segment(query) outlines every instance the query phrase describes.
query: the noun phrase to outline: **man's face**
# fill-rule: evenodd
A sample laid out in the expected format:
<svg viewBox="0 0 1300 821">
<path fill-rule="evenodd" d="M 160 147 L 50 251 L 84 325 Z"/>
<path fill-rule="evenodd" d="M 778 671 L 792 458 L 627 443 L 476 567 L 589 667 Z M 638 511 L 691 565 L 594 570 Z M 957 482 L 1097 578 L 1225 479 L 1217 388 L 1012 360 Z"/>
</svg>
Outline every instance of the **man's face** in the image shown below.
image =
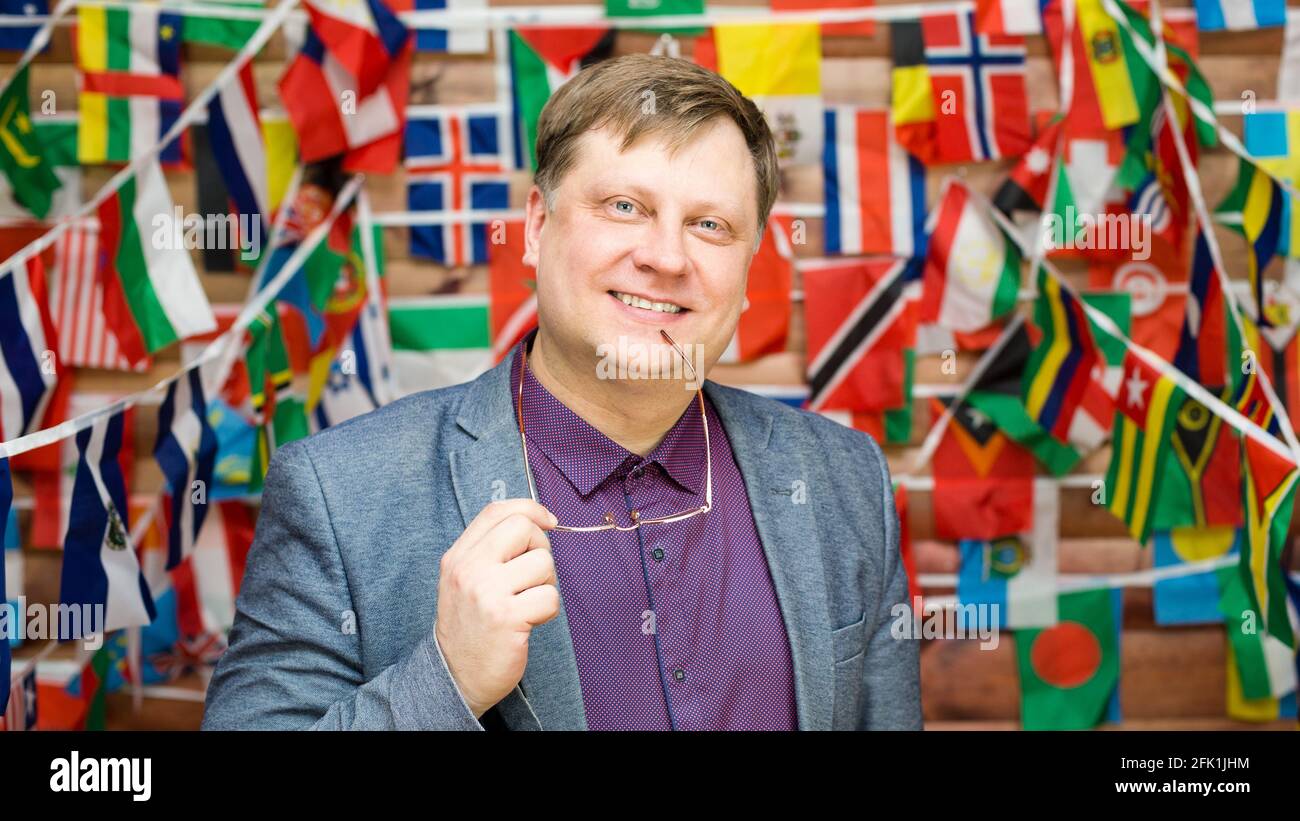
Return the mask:
<svg viewBox="0 0 1300 821">
<path fill-rule="evenodd" d="M 631 343 L 664 344 L 657 330 L 663 327 L 680 345 L 703 345 L 706 373 L 732 338 L 743 304 L 747 274 L 758 232 L 755 169 L 740 129 L 727 119 L 717 119 L 671 155 L 657 136 L 645 137 L 622 153 L 617 140 L 601 129 L 584 134 L 574 163 L 555 192 L 554 211 L 546 213 L 539 191 L 534 187 L 528 201 L 526 264 L 537 267 L 539 317 L 547 340 L 577 361 L 589 356 L 595 361 L 598 345 L 618 345 L 621 336 Z M 697 351 L 686 349 L 690 361 L 698 367 Z"/>
</svg>

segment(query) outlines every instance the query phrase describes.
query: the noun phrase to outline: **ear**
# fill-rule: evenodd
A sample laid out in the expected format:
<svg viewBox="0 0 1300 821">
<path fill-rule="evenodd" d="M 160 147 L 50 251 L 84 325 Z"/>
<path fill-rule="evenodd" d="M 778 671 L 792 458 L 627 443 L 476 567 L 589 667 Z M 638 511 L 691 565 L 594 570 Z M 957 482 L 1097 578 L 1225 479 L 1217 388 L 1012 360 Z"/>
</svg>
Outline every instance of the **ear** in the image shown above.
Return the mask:
<svg viewBox="0 0 1300 821">
<path fill-rule="evenodd" d="M 524 231 L 525 235 L 525 250 L 522 261 L 525 265 L 536 269 L 538 264 L 541 232 L 547 216 L 544 196 L 538 186 L 532 185 L 529 191 L 526 203 Z"/>
</svg>

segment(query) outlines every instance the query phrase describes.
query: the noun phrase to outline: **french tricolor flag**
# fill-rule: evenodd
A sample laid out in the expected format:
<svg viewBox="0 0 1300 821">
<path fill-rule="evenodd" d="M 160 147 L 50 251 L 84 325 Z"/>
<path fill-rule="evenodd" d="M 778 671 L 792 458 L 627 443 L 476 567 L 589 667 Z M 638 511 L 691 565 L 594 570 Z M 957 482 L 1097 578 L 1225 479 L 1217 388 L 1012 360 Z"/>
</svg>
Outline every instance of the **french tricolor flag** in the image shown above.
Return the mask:
<svg viewBox="0 0 1300 821">
<path fill-rule="evenodd" d="M 209 133 L 214 158 L 238 213 L 259 219 L 262 224 L 262 237 L 266 237 L 269 217 L 267 160 L 250 60 L 243 69 L 214 96 L 209 106 Z"/>
<path fill-rule="evenodd" d="M 25 261 L 11 262 L 7 271 L 0 271 L 0 441 L 12 440 L 39 429 L 59 378 L 60 369 L 57 358 L 58 343 L 50 314 L 43 264 L 40 255 L 33 255 Z"/>
<path fill-rule="evenodd" d="M 328 2 L 308 2 L 312 22 L 302 47 L 279 83 L 281 95 L 298 136 L 302 161 L 309 163 L 344 153 L 344 170 L 391 174 L 400 159 L 412 46 L 409 31 L 380 0 L 357 0 L 353 2 Z"/>
</svg>

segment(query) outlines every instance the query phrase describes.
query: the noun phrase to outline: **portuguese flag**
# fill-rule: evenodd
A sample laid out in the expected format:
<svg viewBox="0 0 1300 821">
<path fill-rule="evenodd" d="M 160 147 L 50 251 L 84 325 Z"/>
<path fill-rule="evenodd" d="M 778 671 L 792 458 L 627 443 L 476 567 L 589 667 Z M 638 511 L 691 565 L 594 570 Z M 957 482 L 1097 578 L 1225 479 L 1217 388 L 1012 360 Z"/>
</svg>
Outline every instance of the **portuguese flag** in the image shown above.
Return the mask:
<svg viewBox="0 0 1300 821">
<path fill-rule="evenodd" d="M 185 243 L 184 227 L 177 223 L 170 194 L 160 165 L 155 161 L 147 163 L 112 196 L 99 206 L 98 213 L 101 227 L 99 278 L 104 288 L 104 317 L 117 339 L 122 351 L 133 364 L 141 363 L 149 355 L 178 340 L 214 330 L 217 324 Z"/>
<path fill-rule="evenodd" d="M 1039 629 L 1023 629 L 1015 631 L 1022 700 L 1022 724 L 1024 730 L 1072 730 L 1091 729 L 1104 720 L 1118 720 L 1116 691 L 1119 677 L 1119 630 L 1121 622 L 1121 590 L 1101 589 L 1064 594 L 1059 597 L 1059 621 L 1055 626 Z"/>
</svg>

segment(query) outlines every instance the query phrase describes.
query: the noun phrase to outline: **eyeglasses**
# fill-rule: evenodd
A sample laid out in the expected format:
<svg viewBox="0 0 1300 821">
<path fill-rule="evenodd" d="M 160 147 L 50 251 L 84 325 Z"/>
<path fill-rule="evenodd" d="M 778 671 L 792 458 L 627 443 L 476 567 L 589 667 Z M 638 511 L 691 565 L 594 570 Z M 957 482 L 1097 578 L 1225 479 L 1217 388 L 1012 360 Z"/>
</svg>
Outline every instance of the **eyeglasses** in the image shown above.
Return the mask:
<svg viewBox="0 0 1300 821">
<path fill-rule="evenodd" d="M 595 532 L 611 530 L 624 532 L 633 531 L 644 525 L 665 524 L 684 520 L 708 512 L 712 505 L 711 449 L 708 423 L 703 394 L 701 387 L 697 392 L 697 400 L 701 411 L 706 449 L 706 484 L 704 505 L 672 515 L 649 518 L 641 518 L 638 511 L 631 511 L 632 525 L 624 527 L 616 523 L 612 512 L 606 512 L 604 523 L 590 526 L 575 526 L 555 525 L 554 530 L 566 532 Z M 527 370 L 527 345 L 521 347 L 520 379 L 518 389 L 518 420 L 526 474 L 532 501 L 539 502 L 529 460 L 522 403 L 524 380 Z M 697 380 L 695 369 L 681 349 L 662 328 L 660 334 L 683 360 L 691 373 L 692 380 Z"/>
</svg>

